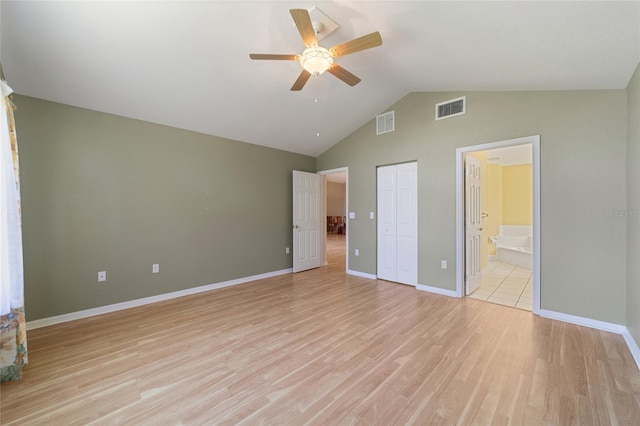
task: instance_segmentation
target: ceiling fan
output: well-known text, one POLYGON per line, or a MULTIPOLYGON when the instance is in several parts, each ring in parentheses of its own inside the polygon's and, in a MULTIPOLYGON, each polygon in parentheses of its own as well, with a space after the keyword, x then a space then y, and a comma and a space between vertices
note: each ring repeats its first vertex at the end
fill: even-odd
POLYGON ((349 85, 354 86, 362 80, 333 61, 336 58, 381 45, 383 39, 378 31, 332 47, 328 49, 319 45, 317 38, 318 28, 312 22, 308 9, 291 9, 290 13, 297 27, 306 48, 301 55, 293 54, 250 54, 250 58, 254 60, 280 60, 299 61, 303 69, 301 73, 291 88, 292 91, 300 91, 304 86, 311 75, 317 76, 327 71, 349 85))

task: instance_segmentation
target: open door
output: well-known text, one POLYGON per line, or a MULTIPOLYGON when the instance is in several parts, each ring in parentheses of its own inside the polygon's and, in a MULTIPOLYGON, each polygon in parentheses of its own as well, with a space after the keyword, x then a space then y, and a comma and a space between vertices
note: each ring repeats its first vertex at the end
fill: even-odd
POLYGON ((481 236, 481 161, 470 155, 465 156, 465 287, 466 295, 470 294, 480 286, 482 278, 481 271, 481 246, 480 242, 481 236))
POLYGON ((293 273, 299 272, 318 267, 322 265, 322 253, 321 184, 321 176, 317 174, 298 171, 293 171, 293 273))

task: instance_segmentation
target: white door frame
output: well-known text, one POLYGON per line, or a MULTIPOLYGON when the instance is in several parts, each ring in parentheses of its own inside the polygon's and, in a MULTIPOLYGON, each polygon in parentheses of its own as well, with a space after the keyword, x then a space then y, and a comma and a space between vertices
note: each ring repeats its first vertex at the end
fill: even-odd
POLYGON ((540 134, 526 137, 483 144, 459 148, 456 149, 456 293, 457 297, 463 297, 464 291, 464 175, 464 157, 466 153, 526 144, 532 145, 533 210, 533 313, 539 315, 540 311, 540 134))
MULTIPOLYGON (((349 271, 349 232, 350 228, 349 221, 349 172, 348 167, 343 167, 339 168, 331 169, 316 172, 323 176, 323 187, 326 182, 325 175, 336 173, 345 172, 346 176, 345 189, 345 207, 346 213, 345 217, 346 225, 346 229, 345 238, 346 244, 345 263, 346 267, 345 271, 349 271)), ((326 190, 322 197, 322 207, 324 235, 323 242, 323 263, 327 264, 326 249, 327 228, 326 219, 326 190)))

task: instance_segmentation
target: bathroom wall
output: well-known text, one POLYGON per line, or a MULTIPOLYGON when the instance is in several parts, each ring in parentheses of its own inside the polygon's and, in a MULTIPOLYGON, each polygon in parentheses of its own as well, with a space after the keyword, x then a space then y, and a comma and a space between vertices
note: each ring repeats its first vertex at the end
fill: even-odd
POLYGON ((532 164, 520 164, 522 165, 502 166, 503 186, 503 200, 502 204, 503 208, 503 219, 502 224, 507 225, 532 225, 532 164))

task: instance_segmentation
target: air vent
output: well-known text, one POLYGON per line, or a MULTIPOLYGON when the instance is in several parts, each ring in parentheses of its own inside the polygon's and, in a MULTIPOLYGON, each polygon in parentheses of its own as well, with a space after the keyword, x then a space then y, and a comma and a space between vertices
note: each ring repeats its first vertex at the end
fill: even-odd
POLYGON ((394 110, 386 113, 378 115, 377 118, 377 135, 394 131, 395 129, 395 119, 394 110))
POLYGON ((455 116, 465 114, 466 108, 466 97, 463 97, 436 104, 436 120, 438 120, 455 116))

